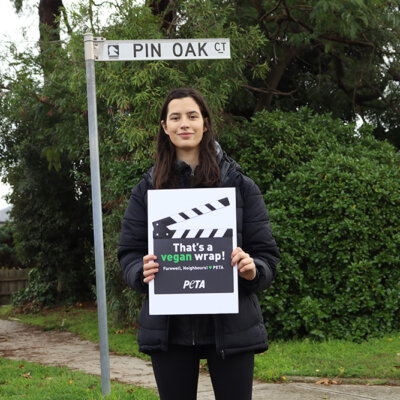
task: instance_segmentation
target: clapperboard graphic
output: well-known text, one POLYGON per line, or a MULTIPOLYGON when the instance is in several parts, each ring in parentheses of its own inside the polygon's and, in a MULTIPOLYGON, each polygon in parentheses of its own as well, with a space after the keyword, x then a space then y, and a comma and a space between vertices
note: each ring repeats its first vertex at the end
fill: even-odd
MULTIPOLYGON (((154 281, 154 294, 187 294, 210 293, 234 293, 234 276, 231 264, 231 255, 233 248, 233 224, 236 232, 236 218, 226 218, 221 222, 221 216, 228 211, 234 216, 232 208, 236 208, 228 196, 221 197, 219 192, 214 192, 215 189, 208 189, 208 193, 211 195, 208 201, 200 203, 196 195, 191 201, 195 206, 152 221, 152 230, 153 250, 159 264, 159 270, 154 281), (206 219, 207 223, 201 223, 206 219)), ((193 193, 197 194, 200 189, 192 189, 193 193)))

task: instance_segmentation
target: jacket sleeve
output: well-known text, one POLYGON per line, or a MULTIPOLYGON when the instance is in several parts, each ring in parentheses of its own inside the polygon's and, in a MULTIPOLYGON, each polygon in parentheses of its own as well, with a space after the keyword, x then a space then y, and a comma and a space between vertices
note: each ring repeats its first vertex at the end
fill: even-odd
POLYGON ((148 289, 148 285, 143 282, 143 257, 148 253, 147 222, 147 185, 145 180, 141 180, 133 189, 122 223, 122 227, 118 250, 118 258, 123 272, 124 278, 128 285, 135 290, 142 293, 147 293, 148 289))
POLYGON ((269 217, 264 201, 263 197, 258 186, 249 178, 243 175, 242 190, 242 195, 244 200, 243 217, 243 250, 249 254, 253 259, 257 269, 257 273, 256 278, 252 281, 245 280, 244 278, 239 278, 240 285, 248 290, 259 291, 266 289, 270 286, 276 275, 277 267, 280 257, 278 248, 272 233, 269 217))

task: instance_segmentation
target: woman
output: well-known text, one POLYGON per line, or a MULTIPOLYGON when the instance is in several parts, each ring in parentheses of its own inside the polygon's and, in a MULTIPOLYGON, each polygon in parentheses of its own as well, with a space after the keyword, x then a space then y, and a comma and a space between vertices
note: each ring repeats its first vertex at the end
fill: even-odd
POLYGON ((196 399, 200 357, 207 359, 216 400, 251 399, 254 361, 254 354, 268 349, 267 335, 260 307, 255 292, 269 287, 275 276, 279 253, 270 228, 269 219, 260 190, 251 179, 243 175, 238 164, 226 155, 215 141, 210 114, 204 100, 195 89, 180 88, 169 92, 161 111, 155 165, 134 188, 124 217, 118 255, 125 279, 129 286, 140 292, 147 293, 149 282, 156 277, 159 265, 155 255, 147 253, 147 189, 230 187, 236 187, 237 227, 237 247, 231 254, 232 266, 238 264, 239 286, 239 314, 198 315, 149 315, 148 297, 145 301, 140 314, 138 340, 140 351, 150 354, 161 400, 188 400, 196 399))

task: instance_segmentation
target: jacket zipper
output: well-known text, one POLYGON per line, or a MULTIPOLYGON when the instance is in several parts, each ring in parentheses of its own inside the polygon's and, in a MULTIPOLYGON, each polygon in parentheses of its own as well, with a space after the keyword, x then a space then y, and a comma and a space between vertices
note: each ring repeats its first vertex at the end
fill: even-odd
POLYGON ((214 315, 213 317, 214 321, 216 338, 216 346, 217 350, 221 356, 222 359, 225 359, 225 352, 223 348, 223 338, 222 325, 218 322, 220 322, 217 315, 214 315))
POLYGON ((169 340, 169 330, 170 320, 170 316, 167 316, 167 346, 168 348, 169 340))
POLYGON ((196 345, 195 336, 195 327, 196 321, 193 317, 191 322, 192 332, 192 345, 194 346, 196 345))

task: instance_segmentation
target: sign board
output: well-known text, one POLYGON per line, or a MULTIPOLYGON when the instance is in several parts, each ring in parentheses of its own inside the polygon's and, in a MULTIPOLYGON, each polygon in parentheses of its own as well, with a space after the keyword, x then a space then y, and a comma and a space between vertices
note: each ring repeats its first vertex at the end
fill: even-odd
POLYGON ((214 38, 212 39, 185 39, 175 40, 171 39, 149 40, 99 40, 95 42, 94 54, 96 61, 136 61, 145 60, 149 61, 156 60, 185 60, 208 59, 230 59, 230 40, 226 38, 214 38))
POLYGON ((152 190, 148 191, 148 230, 149 254, 156 254, 159 270, 149 287, 150 299, 150 315, 238 313, 237 267, 231 267, 231 254, 236 245, 236 219, 235 188, 213 188, 211 189, 186 189, 152 190))

